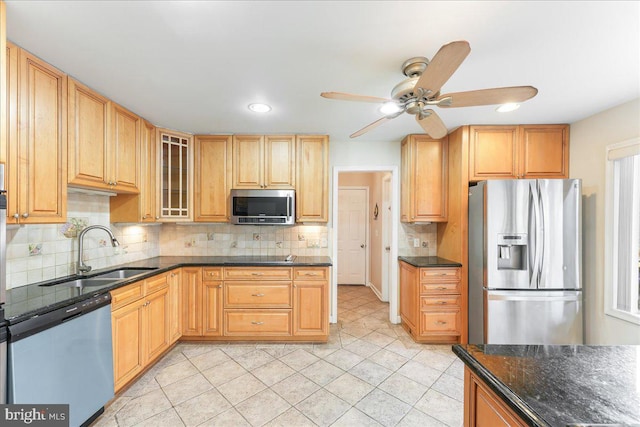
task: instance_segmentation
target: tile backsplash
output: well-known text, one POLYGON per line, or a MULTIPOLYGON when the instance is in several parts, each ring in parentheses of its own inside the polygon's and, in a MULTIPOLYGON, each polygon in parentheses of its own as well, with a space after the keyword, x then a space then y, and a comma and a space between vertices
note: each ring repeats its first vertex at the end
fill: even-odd
POLYGON ((303 225, 286 227, 280 226, 256 226, 217 224, 200 224, 196 225, 166 224, 162 226, 162 233, 160 239, 160 252, 162 256, 182 255, 205 256, 276 256, 292 254, 299 256, 323 256, 328 255, 328 228, 324 226, 313 226, 303 225))
POLYGON ((67 276, 76 272, 78 243, 77 234, 84 226, 97 224, 110 227, 120 244, 116 249, 112 247, 106 233, 100 230, 89 231, 84 240, 84 261, 94 269, 104 268, 114 265, 145 259, 159 255, 159 244, 160 226, 147 227, 113 224, 109 224, 109 197, 83 194, 69 192, 68 197, 67 224, 38 224, 7 227, 7 289, 41 281, 67 276))
POLYGON ((437 256, 437 224, 433 223, 429 224, 411 224, 401 223, 398 239, 398 254, 402 256, 437 256), (417 239, 418 247, 414 247, 417 239))

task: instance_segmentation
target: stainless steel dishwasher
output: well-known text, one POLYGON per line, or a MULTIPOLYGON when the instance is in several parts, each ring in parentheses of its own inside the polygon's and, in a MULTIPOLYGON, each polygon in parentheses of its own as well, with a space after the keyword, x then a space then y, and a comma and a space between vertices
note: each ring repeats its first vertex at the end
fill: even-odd
POLYGON ((8 402, 20 404, 69 404, 69 426, 74 427, 89 424, 104 411, 104 406, 114 395, 113 362, 110 303, 112 298, 107 293, 77 303, 9 326, 8 367, 8 402))

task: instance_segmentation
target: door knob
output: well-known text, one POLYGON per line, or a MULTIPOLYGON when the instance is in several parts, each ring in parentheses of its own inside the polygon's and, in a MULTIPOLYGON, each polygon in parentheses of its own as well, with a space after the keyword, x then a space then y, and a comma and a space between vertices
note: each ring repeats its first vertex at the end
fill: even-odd
POLYGON ((390 246, 386 246, 385 249, 385 251, 390 251, 390 246))
POLYGON ((360 246, 361 248, 365 248, 365 244, 361 244, 360 246))

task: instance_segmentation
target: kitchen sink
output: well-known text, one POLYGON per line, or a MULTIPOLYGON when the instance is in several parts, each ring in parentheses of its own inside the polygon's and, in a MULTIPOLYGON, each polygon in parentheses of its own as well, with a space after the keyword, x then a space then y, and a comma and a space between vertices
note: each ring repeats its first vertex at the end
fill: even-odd
POLYGON ((55 286, 75 288, 94 287, 101 286, 105 286, 116 282, 120 279, 108 278, 86 278, 82 279, 77 279, 55 284, 41 286, 55 286))
POLYGON ((92 278, 99 279, 123 279, 132 277, 141 274, 146 273, 152 270, 155 270, 155 268, 129 268, 127 269, 122 269, 109 272, 97 275, 92 278))

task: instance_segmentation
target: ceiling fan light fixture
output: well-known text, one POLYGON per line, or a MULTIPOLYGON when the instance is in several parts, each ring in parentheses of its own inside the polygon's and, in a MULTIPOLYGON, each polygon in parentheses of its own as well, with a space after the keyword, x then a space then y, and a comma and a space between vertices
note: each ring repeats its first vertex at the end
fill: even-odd
POLYGON ((265 113, 270 112, 272 108, 269 105, 261 103, 253 103, 248 105, 248 109, 254 112, 261 113, 265 113))
POLYGON ((520 107, 520 104, 516 103, 508 103, 500 105, 496 109, 496 111, 502 113, 514 111, 520 107))
POLYGON ((397 103, 393 102, 385 102, 379 109, 379 111, 383 114, 388 116, 396 113, 402 110, 398 105, 397 103))

